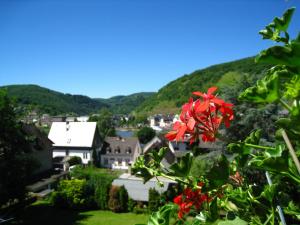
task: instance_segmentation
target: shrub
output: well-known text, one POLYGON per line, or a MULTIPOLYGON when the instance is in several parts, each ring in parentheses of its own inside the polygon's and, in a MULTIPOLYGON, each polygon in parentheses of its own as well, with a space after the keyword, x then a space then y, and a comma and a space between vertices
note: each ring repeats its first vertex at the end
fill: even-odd
POLYGON ((146 144, 148 142, 153 139, 156 134, 156 133, 152 128, 148 127, 144 127, 142 128, 137 132, 137 136, 140 141, 142 144, 146 144))
POLYGON ((91 208, 93 205, 93 199, 89 193, 89 190, 87 189, 86 182, 85 180, 81 180, 76 179, 72 180, 64 180, 60 181, 57 191, 53 193, 51 198, 51 202, 54 206, 66 208, 79 209, 84 209, 91 208))
POLYGON ((133 212, 137 214, 147 214, 148 212, 147 206, 142 202, 136 202, 136 204, 133 209, 133 212))
POLYGON ((149 198, 148 203, 149 201, 148 206, 149 212, 153 212, 157 211, 160 205, 161 201, 161 196, 158 191, 153 188, 150 188, 149 191, 149 198))
POLYGON ((95 200, 96 203, 99 208, 99 209, 103 210, 108 209, 108 203, 109 197, 108 193, 111 186, 111 182, 105 182, 104 180, 104 182, 100 184, 100 185, 96 187, 94 196, 95 200))
POLYGON ((119 201, 121 208, 122 212, 127 212, 128 210, 128 193, 124 186, 121 186, 119 190, 119 201))
POLYGON ((134 208, 137 204, 136 201, 132 200, 134 199, 129 198, 128 201, 128 207, 127 208, 129 212, 133 212, 134 208))
POLYGON ((86 187, 88 191, 92 197, 94 202, 98 208, 102 210, 106 210, 109 209, 108 205, 109 197, 109 193, 112 181, 119 176, 119 172, 109 170, 105 169, 101 169, 93 167, 87 167, 85 168, 81 166, 78 166, 71 171, 71 175, 73 178, 80 179, 85 179, 86 181, 86 187))
POLYGON ((76 156, 73 156, 68 160, 69 166, 77 165, 81 165, 82 163, 82 159, 80 157, 76 156))
POLYGON ((109 193, 109 199, 108 203, 109 209, 113 211, 114 212, 126 212, 127 210, 128 205, 127 204, 128 198, 128 194, 124 186, 118 187, 120 186, 112 186, 109 193))

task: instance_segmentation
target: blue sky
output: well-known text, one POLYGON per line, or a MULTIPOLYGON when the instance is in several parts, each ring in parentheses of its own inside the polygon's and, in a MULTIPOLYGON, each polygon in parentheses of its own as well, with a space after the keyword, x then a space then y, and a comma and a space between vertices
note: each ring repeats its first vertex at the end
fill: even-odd
POLYGON ((292 6, 298 7, 289 30, 294 37, 300 29, 300 0, 204 0, 92 0, 0 0, 0 85, 17 84, 37 84, 63 93, 80 94, 87 95, 91 97, 109 97, 122 94, 129 94, 142 91, 156 91, 169 82, 183 75, 211 65, 255 55, 261 50, 273 44, 268 41, 262 41, 257 32, 271 21, 274 16, 279 16, 288 8, 292 6))

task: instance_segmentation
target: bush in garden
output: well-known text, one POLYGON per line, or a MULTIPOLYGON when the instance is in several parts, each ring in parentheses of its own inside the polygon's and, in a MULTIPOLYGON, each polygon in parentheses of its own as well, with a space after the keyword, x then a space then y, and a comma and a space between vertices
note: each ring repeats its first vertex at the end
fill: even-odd
POLYGON ((123 212, 127 212, 128 208, 128 193, 125 187, 123 186, 121 186, 119 190, 119 203, 121 207, 121 211, 123 212))
POLYGON ((81 157, 75 156, 73 156, 68 160, 69 166, 77 165, 81 165, 82 164, 82 160, 81 157))
POLYGON ((136 204, 133 209, 133 212, 136 214, 147 214, 149 211, 146 205, 142 202, 138 201, 137 203, 136 201, 136 204))
POLYGON ((119 202, 119 191, 120 187, 118 186, 111 186, 109 193, 109 197, 108 206, 111 211, 116 212, 121 212, 121 206, 119 202))
POLYGON ((157 211, 161 203, 161 197, 160 193, 153 188, 150 188, 148 194, 149 192, 148 206, 149 212, 153 212, 157 211))
POLYGON ((86 181, 84 180, 72 179, 74 180, 63 180, 59 183, 57 191, 56 191, 52 194, 51 201, 54 206, 66 208, 79 209, 87 209, 92 207, 93 205, 93 199, 87 190, 86 181))
POLYGON ((82 179, 86 179, 87 185, 91 192, 93 192, 93 197, 96 204, 98 208, 102 210, 106 210, 108 209, 109 191, 113 180, 118 177, 119 174, 117 172, 108 170, 100 169, 98 169, 94 167, 89 167, 85 168, 78 166, 80 167, 73 168, 75 169, 71 171, 71 175, 73 178, 82 179))
POLYGON ((109 192, 111 185, 110 183, 104 183, 96 187, 94 196, 95 200, 96 203, 99 209, 104 210, 108 209, 109 192))
POLYGON ((111 186, 111 188, 109 192, 109 198, 108 205, 110 210, 114 212, 126 212, 128 207, 127 203, 128 199, 128 194, 124 186, 118 187, 120 186, 111 186))
POLYGON ((137 204, 136 201, 132 200, 134 199, 129 198, 128 201, 128 212, 133 212, 134 208, 137 204))
MULTIPOLYGON (((266 73, 265 77, 258 81, 256 85, 247 89, 239 96, 240 100, 262 105, 274 104, 289 111, 289 115, 276 121, 275 141, 266 145, 262 139, 262 131, 258 129, 243 139, 232 143, 227 146, 227 154, 219 154, 216 162, 210 163, 208 169, 201 164, 195 165, 195 153, 189 152, 169 168, 164 168, 161 163, 167 150, 163 148, 158 152, 153 152, 147 160, 142 156, 137 159, 132 169, 133 173, 144 178, 145 183, 153 177, 164 177, 178 182, 184 188, 183 192, 174 198, 173 202, 163 206, 149 218, 148 225, 154 225, 158 224, 169 225, 172 217, 175 215, 176 224, 277 224, 300 224, 300 204, 299 200, 300 170, 299 155, 300 141, 300 33, 295 40, 290 40, 287 30, 294 11, 294 7, 285 12, 282 18, 276 18, 265 29, 260 32, 264 39, 269 39, 281 43, 281 46, 275 46, 263 51, 256 57, 256 61, 274 65, 266 73), (250 177, 252 169, 262 171, 266 174, 267 183, 257 183, 250 177), (201 173, 197 171, 197 167, 201 168, 201 173)), ((218 129, 223 126, 228 127, 234 118, 233 105, 217 97, 216 92, 218 87, 210 87, 206 93, 198 92, 193 93, 198 99, 191 98, 182 108, 180 119, 166 136, 170 140, 180 141, 188 138, 190 143, 199 142, 214 142, 218 139, 223 140, 218 129)), ((262 175, 257 173, 256 177, 262 175)))

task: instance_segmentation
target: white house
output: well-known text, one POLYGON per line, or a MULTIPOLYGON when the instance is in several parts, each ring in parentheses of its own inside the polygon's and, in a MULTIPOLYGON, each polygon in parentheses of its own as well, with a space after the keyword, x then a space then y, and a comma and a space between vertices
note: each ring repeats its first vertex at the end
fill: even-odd
POLYGON ((101 144, 100 137, 97 129, 96 122, 53 122, 49 133, 48 137, 53 143, 53 158, 58 157, 68 157, 76 156, 81 157, 83 163, 88 165, 89 161, 98 160, 92 158, 94 150, 96 153, 97 157, 100 156, 101 144))

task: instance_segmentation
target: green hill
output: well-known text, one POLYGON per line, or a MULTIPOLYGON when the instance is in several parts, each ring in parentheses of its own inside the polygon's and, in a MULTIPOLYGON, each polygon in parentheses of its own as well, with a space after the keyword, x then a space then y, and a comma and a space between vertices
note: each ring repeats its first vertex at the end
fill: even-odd
POLYGON ((31 106, 38 109, 41 113, 48 113, 54 115, 69 113, 75 113, 79 115, 83 115, 99 111, 100 108, 105 107, 109 107, 103 103, 82 95, 77 95, 65 94, 58 92, 36 85, 10 85, 1 87, 6 89, 10 97, 15 98, 18 104, 24 106, 31 106))
POLYGON ((121 95, 119 96, 115 96, 108 99, 95 99, 97 100, 100 102, 101 102, 110 106, 110 110, 115 114, 125 114, 129 113, 144 102, 144 101, 156 93, 152 92, 140 92, 142 93, 137 93, 126 96, 121 95))
POLYGON ((150 92, 140 93, 133 94, 128 96, 117 96, 107 99, 93 99, 86 96, 81 95, 77 95, 65 94, 58 92, 36 85, 11 85, 0 87, 6 89, 10 97, 15 98, 17 103, 22 106, 29 106, 33 108, 37 108, 41 113, 48 113, 52 115, 65 114, 69 113, 74 113, 80 115, 85 115, 98 112, 101 108, 105 107, 110 109, 114 113, 123 113, 125 114, 130 112, 149 97, 154 94, 150 92))
MULTIPOLYGON (((150 114, 159 113, 178 113, 182 104, 187 101, 193 91, 206 91, 209 86, 218 86, 221 93, 226 91, 228 93, 232 89, 242 89, 254 83, 257 79, 261 78, 264 71, 271 66, 264 64, 256 64, 253 57, 243 59, 226 63, 215 65, 204 69, 198 70, 190 74, 181 77, 171 82, 162 88, 138 107, 134 110, 138 113, 150 114)), ((230 98, 230 95, 225 97, 230 98)))

